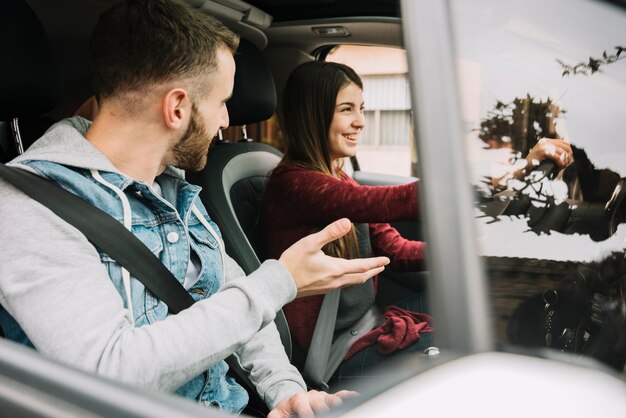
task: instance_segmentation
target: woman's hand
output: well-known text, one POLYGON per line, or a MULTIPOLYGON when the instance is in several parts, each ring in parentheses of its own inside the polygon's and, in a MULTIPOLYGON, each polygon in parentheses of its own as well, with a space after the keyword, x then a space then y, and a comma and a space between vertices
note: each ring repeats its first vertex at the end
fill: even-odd
POLYGON ((538 142, 531 150, 526 157, 527 165, 526 164, 527 172, 540 164, 542 160, 549 159, 554 161, 559 168, 564 168, 573 162, 573 152, 569 143, 562 139, 541 138, 538 142))

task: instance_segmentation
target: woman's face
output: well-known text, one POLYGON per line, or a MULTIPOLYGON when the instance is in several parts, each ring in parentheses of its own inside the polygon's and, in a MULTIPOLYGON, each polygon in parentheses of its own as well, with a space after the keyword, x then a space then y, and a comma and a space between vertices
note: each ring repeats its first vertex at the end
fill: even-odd
POLYGON ((364 106, 363 93, 360 87, 353 83, 351 83, 339 90, 337 97, 334 114, 329 130, 328 135, 330 158, 333 160, 356 155, 356 149, 358 141, 358 136, 364 127, 365 123, 363 112, 364 106))

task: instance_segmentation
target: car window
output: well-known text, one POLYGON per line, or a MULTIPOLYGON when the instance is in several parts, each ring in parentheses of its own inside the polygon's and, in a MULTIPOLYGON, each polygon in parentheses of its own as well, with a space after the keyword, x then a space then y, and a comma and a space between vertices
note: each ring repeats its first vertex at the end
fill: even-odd
POLYGON ((410 95, 407 76, 408 71, 406 53, 403 49, 377 46, 339 45, 331 50, 326 57, 326 61, 343 63, 355 69, 362 79, 364 87, 365 115, 366 124, 361 136, 357 157, 361 170, 396 175, 408 176, 412 174, 411 155, 411 138, 412 132, 410 95))
POLYGON ((622 179, 626 176, 626 31, 626 14, 624 10, 605 2, 530 0, 522 3, 482 0, 470 2, 453 0, 452 10, 465 141, 462 145, 469 161, 471 184, 474 191, 478 249, 484 260, 489 279, 494 323, 499 342, 550 348, 568 352, 589 353, 618 368, 623 368, 624 348, 616 342, 624 332, 624 253, 626 230, 622 179), (539 158, 526 158, 539 142, 547 149, 539 158), (567 141, 572 153, 563 152, 554 139, 567 141), (613 323, 615 335, 602 341, 609 323, 613 323), (559 157, 562 165, 545 163, 559 157))

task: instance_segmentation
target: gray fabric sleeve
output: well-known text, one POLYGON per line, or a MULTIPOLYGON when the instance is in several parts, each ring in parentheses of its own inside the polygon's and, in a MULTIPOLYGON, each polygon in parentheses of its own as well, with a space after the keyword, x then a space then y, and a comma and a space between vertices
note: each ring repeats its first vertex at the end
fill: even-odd
POLYGON ((111 282, 96 250, 79 231, 63 221, 46 208, 0 180, 0 226, 5 244, 0 254, 0 302, 22 327, 40 353, 76 367, 141 387, 171 392, 240 348, 272 321, 280 308, 295 297, 296 289, 289 273, 276 261, 264 263, 251 279, 242 277, 230 281, 222 290, 182 312, 151 325, 133 329, 127 317, 121 297, 111 282))
MULTIPOLYGON (((272 321, 259 332, 247 343, 235 353, 238 361, 244 370, 248 371, 251 380, 256 387, 259 394, 269 407, 273 408, 281 401, 299 392, 306 391, 306 385, 299 371, 289 362, 275 325, 272 321)), ((240 279, 246 275, 233 259, 227 256, 226 267, 227 281, 240 279)), ((259 277, 256 272, 248 276, 248 280, 266 280, 266 277, 259 277)), ((265 263, 280 264, 275 261, 268 261, 265 263)), ((282 266, 276 267, 283 270, 282 266)), ((280 274, 280 270, 275 273, 280 274)))

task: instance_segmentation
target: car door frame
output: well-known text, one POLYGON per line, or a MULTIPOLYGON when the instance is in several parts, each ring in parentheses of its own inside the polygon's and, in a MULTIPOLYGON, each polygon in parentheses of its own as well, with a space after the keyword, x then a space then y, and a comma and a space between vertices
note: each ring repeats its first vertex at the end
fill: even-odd
POLYGON ((401 0, 402 26, 409 67, 409 79, 413 112, 414 141, 418 156, 418 175, 422 179, 420 204, 425 217, 424 234, 429 245, 428 262, 430 272, 428 284, 433 315, 437 325, 437 343, 440 348, 466 354, 492 350, 493 340, 489 317, 489 306, 484 269, 476 250, 476 237, 470 186, 467 181, 469 170, 466 162, 461 130, 455 59, 450 8, 448 1, 421 1, 401 0))

